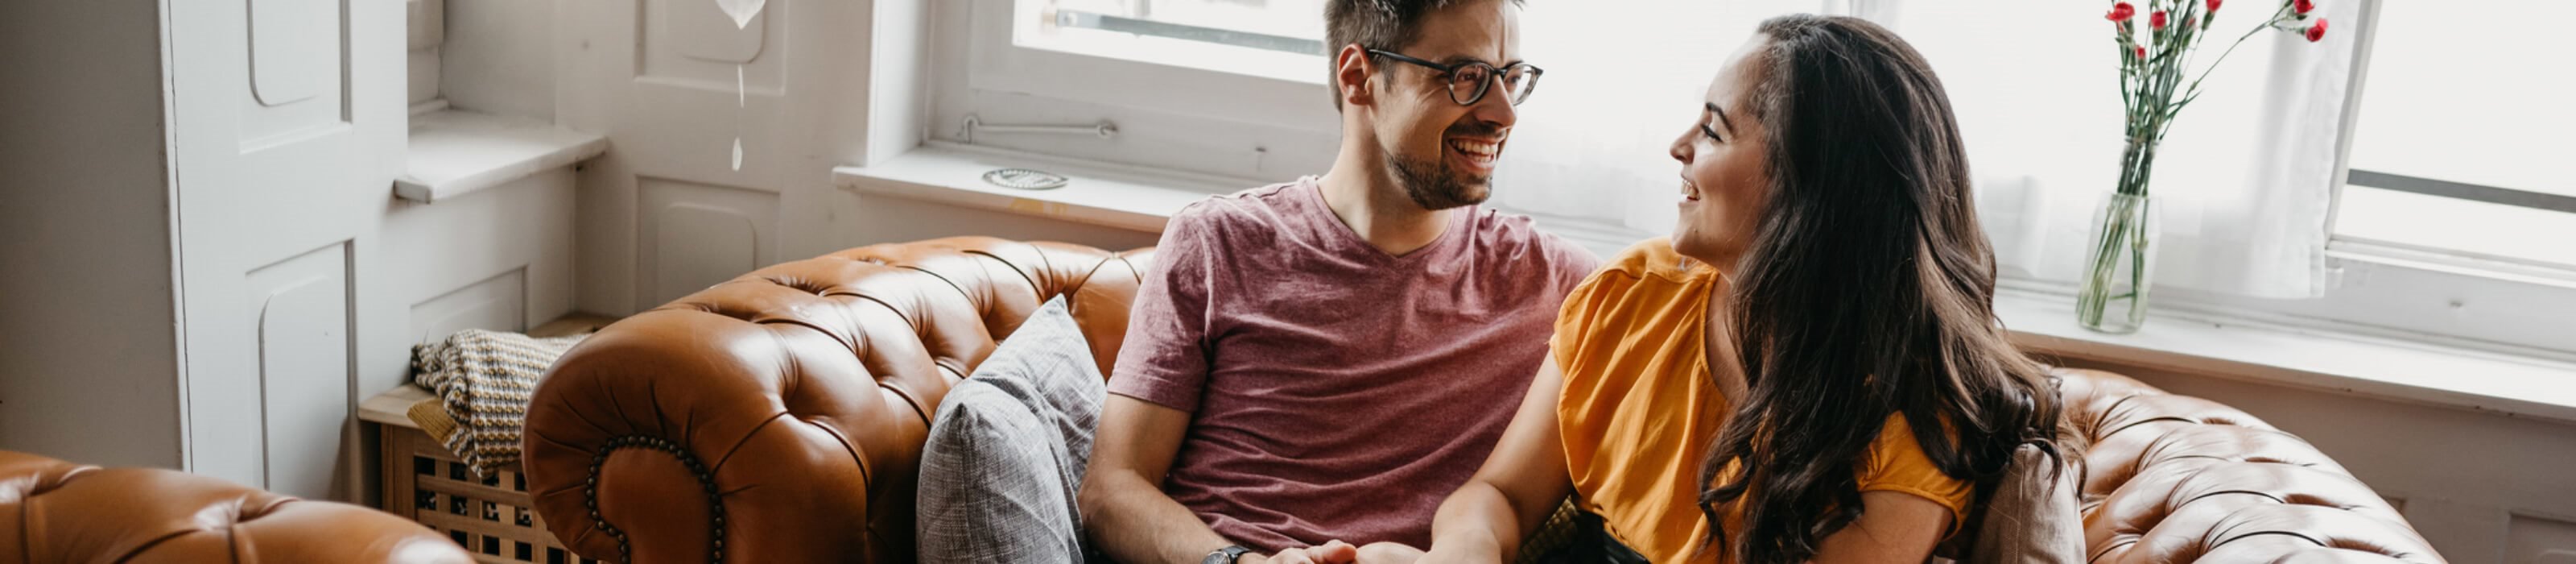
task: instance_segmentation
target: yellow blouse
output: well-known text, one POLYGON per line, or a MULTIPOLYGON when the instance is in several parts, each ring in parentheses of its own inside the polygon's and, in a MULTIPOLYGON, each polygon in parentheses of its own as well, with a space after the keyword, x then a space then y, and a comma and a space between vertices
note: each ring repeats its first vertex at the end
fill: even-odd
MULTIPOLYGON (((1553 355, 1565 378, 1557 409, 1569 471, 1581 507, 1603 517, 1607 530, 1654 562, 1685 562, 1697 552, 1710 527, 1697 506, 1698 474, 1708 441, 1717 434, 1728 409, 1727 400, 1710 380, 1705 336, 1707 305, 1719 279, 1715 269, 1677 255, 1668 240, 1658 237, 1625 250, 1575 290, 1564 305, 1551 343, 1553 355)), ((1954 532, 1971 500, 1972 484, 1944 474, 1927 458, 1901 414, 1891 414, 1855 474, 1861 490, 1902 492, 1928 499, 1951 510, 1954 532)), ((1699 554, 1695 562, 1715 564, 1729 560, 1717 554, 1699 554)), ((1727 515, 1731 529, 1742 515, 1727 515)))

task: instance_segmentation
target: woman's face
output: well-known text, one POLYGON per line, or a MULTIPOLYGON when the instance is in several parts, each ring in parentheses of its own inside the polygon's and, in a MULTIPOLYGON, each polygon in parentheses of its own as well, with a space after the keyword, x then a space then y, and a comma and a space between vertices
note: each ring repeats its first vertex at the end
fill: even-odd
POLYGON ((1766 128, 1751 110, 1751 91, 1763 75, 1760 51, 1768 39, 1758 35, 1731 56, 1708 86, 1698 119, 1670 148, 1670 155, 1682 164, 1679 218, 1671 238, 1677 253, 1730 270, 1753 243, 1771 191, 1766 128))

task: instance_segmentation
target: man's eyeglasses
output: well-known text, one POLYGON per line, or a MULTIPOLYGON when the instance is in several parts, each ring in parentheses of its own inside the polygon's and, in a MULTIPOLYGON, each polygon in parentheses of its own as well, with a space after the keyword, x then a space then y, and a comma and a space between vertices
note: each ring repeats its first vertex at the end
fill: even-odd
POLYGON ((1371 54, 1432 69, 1442 73, 1452 100, 1461 105, 1473 105, 1482 99, 1494 83, 1502 83, 1507 103, 1516 106, 1527 99, 1533 91, 1543 70, 1526 63, 1515 63, 1499 68, 1483 62, 1473 61, 1444 64, 1377 49, 1366 49, 1371 54))

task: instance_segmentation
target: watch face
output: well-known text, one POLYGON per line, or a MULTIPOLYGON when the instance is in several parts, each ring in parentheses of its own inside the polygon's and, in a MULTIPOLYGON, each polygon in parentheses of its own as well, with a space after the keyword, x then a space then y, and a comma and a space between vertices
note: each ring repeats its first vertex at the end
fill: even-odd
POLYGON ((1202 560, 1200 564, 1233 564, 1238 561, 1240 555, 1250 552, 1247 548, 1236 546, 1230 546, 1212 553, 1202 560))

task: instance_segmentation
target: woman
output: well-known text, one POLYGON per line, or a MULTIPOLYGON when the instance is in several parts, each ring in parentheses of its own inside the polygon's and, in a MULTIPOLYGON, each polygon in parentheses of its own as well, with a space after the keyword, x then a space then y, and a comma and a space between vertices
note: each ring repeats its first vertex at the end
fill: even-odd
POLYGON ((1570 494, 1619 543, 1654 562, 1921 562, 1965 521, 1978 484, 1997 475, 2020 443, 2050 444, 2060 417, 2044 369, 2012 349, 1992 312, 1993 255, 1975 219, 1961 139, 1942 88, 1921 56, 1887 30, 1857 18, 1790 16, 1770 20, 1711 83, 1700 119, 1670 149, 1683 166, 1679 224, 1671 236, 1631 247, 1575 291, 1563 308, 1550 357, 1491 459, 1439 509, 1426 562, 1502 562, 1570 494))

